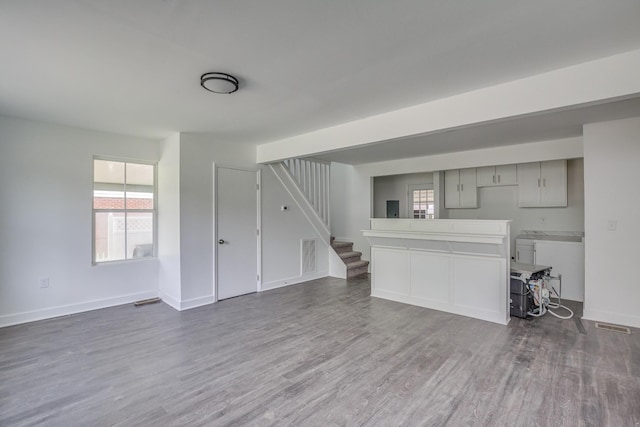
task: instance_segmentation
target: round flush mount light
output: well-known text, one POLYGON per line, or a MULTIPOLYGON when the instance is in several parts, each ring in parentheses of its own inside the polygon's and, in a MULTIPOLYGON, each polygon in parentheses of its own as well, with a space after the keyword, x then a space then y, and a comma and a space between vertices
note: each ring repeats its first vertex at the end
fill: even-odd
POLYGON ((201 75, 201 86, 205 89, 213 93, 228 94, 232 93, 238 90, 239 84, 238 79, 226 73, 214 72, 211 72, 201 75))

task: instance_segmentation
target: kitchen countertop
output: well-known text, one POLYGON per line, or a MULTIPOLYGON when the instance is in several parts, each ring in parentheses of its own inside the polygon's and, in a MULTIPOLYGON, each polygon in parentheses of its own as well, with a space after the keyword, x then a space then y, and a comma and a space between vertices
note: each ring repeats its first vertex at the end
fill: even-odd
POLYGON ((535 234, 521 234, 516 237, 516 239, 542 240, 548 241, 571 242, 583 242, 584 237, 580 236, 570 235, 557 235, 535 234))

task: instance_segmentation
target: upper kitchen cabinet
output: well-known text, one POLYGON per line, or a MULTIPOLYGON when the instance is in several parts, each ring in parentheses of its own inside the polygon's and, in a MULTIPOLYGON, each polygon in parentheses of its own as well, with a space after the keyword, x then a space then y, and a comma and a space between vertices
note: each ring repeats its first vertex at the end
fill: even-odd
POLYGON ((567 165, 566 160, 555 160, 553 161, 537 162, 521 164, 517 164, 518 203, 520 207, 567 207, 567 165))
POLYGON ((510 185, 517 185, 517 169, 515 164, 510 165, 506 165, 483 167, 477 168, 477 186, 480 187, 510 185))
POLYGON ((476 173, 476 168, 466 168, 468 169, 450 170, 445 171, 445 208, 478 208, 476 173))

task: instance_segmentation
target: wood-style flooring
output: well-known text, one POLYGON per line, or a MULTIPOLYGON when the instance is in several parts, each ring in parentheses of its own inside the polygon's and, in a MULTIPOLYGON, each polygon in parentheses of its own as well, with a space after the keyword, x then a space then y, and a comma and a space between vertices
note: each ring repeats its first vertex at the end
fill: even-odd
POLYGON ((592 322, 557 319, 549 315, 537 320, 512 319, 508 327, 371 297, 368 278, 350 281, 328 278, 257 294, 248 295, 180 313, 162 303, 140 307, 127 305, 0 329, 0 426, 243 426, 403 426, 640 426, 640 334, 635 329, 631 335, 597 329, 592 322))

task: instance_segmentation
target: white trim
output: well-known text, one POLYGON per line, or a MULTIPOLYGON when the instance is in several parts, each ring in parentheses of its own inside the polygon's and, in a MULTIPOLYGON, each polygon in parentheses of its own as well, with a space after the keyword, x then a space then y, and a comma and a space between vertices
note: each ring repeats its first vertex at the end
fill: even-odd
POLYGON ((125 223, 125 231, 127 222, 127 213, 133 212, 151 213, 153 222, 152 231, 152 253, 151 257, 157 258, 158 254, 158 240, 159 236, 158 225, 158 187, 158 161, 138 160, 128 160, 124 158, 94 155, 92 159, 92 168, 91 207, 91 220, 92 224, 91 235, 91 265, 94 267, 106 262, 129 262, 135 259, 127 254, 127 245, 128 233, 124 232, 125 241, 124 245, 125 249, 125 258, 113 260, 101 261, 96 261, 96 213, 120 212, 124 213, 125 223), (153 201, 153 209, 129 209, 125 207, 121 209, 96 209, 94 206, 95 188, 95 164, 96 160, 124 163, 124 189, 123 194, 127 193, 126 189, 127 185, 127 164, 137 164, 151 166, 153 167, 153 194, 151 198, 153 201))
POLYGON ((257 183, 257 231, 258 229, 257 238, 257 292, 260 292, 262 289, 262 227, 261 204, 262 182, 262 170, 258 168, 256 177, 257 183))
POLYGON ((262 291, 270 290, 288 286, 297 284, 329 276, 329 272, 325 271, 315 273, 303 276, 300 276, 263 283, 262 286, 262 291))
POLYGON ((278 180, 299 208, 309 223, 314 229, 320 238, 324 241, 329 242, 330 238, 330 230, 320 217, 313 206, 296 183, 294 179, 283 162, 268 165, 278 180))
POLYGON ((257 250, 256 279, 259 275, 260 279, 256 283, 256 292, 260 291, 262 287, 262 270, 261 249, 262 239, 261 216, 261 192, 262 188, 261 177, 261 169, 258 167, 251 167, 239 166, 231 164, 213 162, 213 198, 213 246, 212 250, 213 258, 213 292, 212 297, 214 302, 218 302, 218 259, 217 244, 218 240, 217 201, 218 194, 216 181, 218 170, 221 168, 252 172, 256 173, 256 185, 258 185, 256 197, 257 210, 256 214, 257 222, 257 233, 256 238, 257 250))
POLYGON ((180 300, 161 291, 160 290, 159 295, 159 296, 162 300, 164 302, 176 310, 180 311, 181 309, 181 305, 180 300))
POLYGON ((159 295, 163 302, 170 306, 174 309, 178 311, 183 311, 214 303, 214 296, 212 295, 184 300, 180 300, 176 298, 165 293, 161 292, 159 295))
POLYGON ((595 321, 620 325, 628 326, 636 328, 640 328, 640 316, 635 316, 621 313, 617 313, 600 310, 590 310, 585 308, 582 319, 586 320, 595 321))
POLYGON ((158 291, 147 291, 138 293, 109 298, 53 307, 42 309, 0 316, 0 327, 4 327, 19 324, 75 314, 88 311, 132 303, 141 300, 158 297, 158 291))
POLYGON ((188 310, 210 304, 215 303, 213 294, 207 296, 201 297, 184 300, 180 302, 180 311, 188 310))
POLYGON ((218 235, 217 216, 217 169, 218 165, 214 162, 212 164, 212 187, 213 195, 212 199, 213 227, 212 254, 212 290, 214 302, 218 302, 217 295, 217 257, 218 253, 217 248, 218 235))

